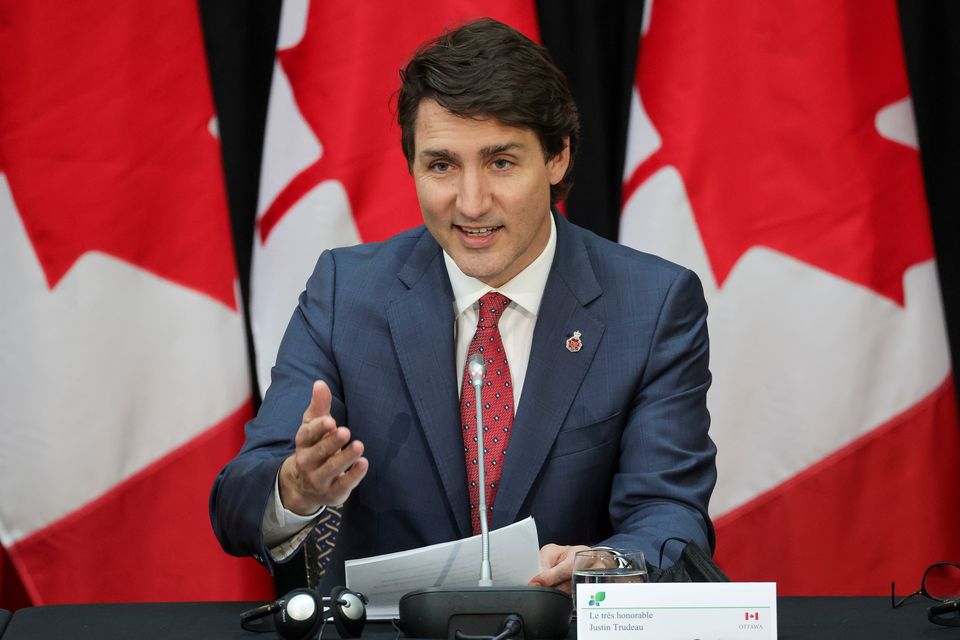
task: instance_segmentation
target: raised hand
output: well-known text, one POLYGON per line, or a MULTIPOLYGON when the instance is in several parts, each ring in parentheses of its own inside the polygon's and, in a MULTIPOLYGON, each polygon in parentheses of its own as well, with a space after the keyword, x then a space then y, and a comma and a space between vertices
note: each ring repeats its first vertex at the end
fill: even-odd
POLYGON ((361 441, 350 441, 351 433, 346 427, 337 425, 335 420, 330 414, 332 394, 324 381, 315 381, 312 391, 311 403, 305 412, 295 438, 295 452, 285 459, 279 472, 279 484, 281 501, 284 507, 300 515, 310 515, 326 505, 341 505, 367 473, 369 462, 362 455, 364 447, 361 441))

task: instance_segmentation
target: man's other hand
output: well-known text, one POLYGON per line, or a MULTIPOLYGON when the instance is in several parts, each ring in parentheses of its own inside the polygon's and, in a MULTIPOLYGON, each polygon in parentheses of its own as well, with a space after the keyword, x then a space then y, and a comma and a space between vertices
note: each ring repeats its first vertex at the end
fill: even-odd
POLYGON ((295 438, 295 451, 282 464, 279 475, 280 498, 284 507, 300 515, 310 515, 326 505, 341 505, 365 476, 369 464, 367 459, 362 457, 363 445, 360 441, 350 442, 350 430, 338 425, 330 413, 332 396, 326 382, 316 381, 313 386, 311 402, 305 413, 295 438))
POLYGON ((540 549, 540 559, 541 573, 530 580, 529 585, 551 587, 570 593, 572 589, 572 574, 574 558, 577 551, 591 549, 586 545, 564 546, 552 544, 547 544, 540 549))

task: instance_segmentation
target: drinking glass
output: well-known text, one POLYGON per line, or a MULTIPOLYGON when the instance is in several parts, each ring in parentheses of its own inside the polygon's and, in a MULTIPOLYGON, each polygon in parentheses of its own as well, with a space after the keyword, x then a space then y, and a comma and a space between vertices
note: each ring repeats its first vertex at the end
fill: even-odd
POLYGON ((618 583, 644 583, 649 581, 647 569, 643 552, 638 550, 629 550, 598 548, 576 552, 575 556, 572 577, 572 594, 576 600, 577 584, 618 583))

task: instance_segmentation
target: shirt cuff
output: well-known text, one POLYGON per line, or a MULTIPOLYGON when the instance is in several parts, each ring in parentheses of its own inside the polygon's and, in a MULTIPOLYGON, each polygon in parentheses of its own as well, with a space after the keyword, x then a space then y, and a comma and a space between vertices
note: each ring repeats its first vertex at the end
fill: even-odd
POLYGON ((285 560, 297 550, 312 529, 312 525, 323 511, 323 507, 313 514, 306 516, 299 515, 285 508, 282 503, 279 492, 279 472, 275 480, 274 492, 269 497, 262 521, 262 530, 264 541, 273 560, 277 562, 285 560))

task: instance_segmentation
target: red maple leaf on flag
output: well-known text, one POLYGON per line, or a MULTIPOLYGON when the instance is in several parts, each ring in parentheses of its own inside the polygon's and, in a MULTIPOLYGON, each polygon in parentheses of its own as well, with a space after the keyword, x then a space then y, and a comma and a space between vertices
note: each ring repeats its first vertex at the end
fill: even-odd
POLYGON ((508 23, 536 40, 538 32, 533 2, 456 0, 427 4, 405 3, 370 4, 310 3, 305 35, 296 46, 278 52, 278 59, 291 84, 297 105, 324 150, 320 158, 294 177, 273 200, 258 223, 262 242, 291 207, 325 179, 339 180, 346 189, 357 228, 363 241, 378 241, 421 223, 416 196, 400 146, 400 132, 395 120, 395 93, 399 86, 398 72, 419 44, 440 34, 443 29, 482 16, 490 16, 508 23))
POLYGON ((720 286, 741 256, 752 247, 764 245, 870 289, 902 305, 904 270, 933 256, 917 151, 879 135, 874 121, 879 110, 909 95, 895 5, 849 2, 682 3, 659 0, 653 3, 649 32, 642 40, 636 81, 646 110, 664 143, 636 169, 625 185, 625 201, 653 172, 672 164, 681 173, 715 277, 720 286))
POLYGON ((99 251, 207 295, 235 310, 234 282, 236 275, 224 186, 222 176, 218 143, 208 129, 214 114, 197 5, 189 1, 140 4, 137 21, 128 20, 129 12, 105 12, 96 0, 80 0, 69 2, 4 2, 0 11, 0 78, 0 170, 7 174, 12 194, 49 285, 52 289, 86 252, 99 251), (168 64, 168 60, 192 59, 194 64, 168 64), (20 25, 43 25, 42 32, 20 25))

